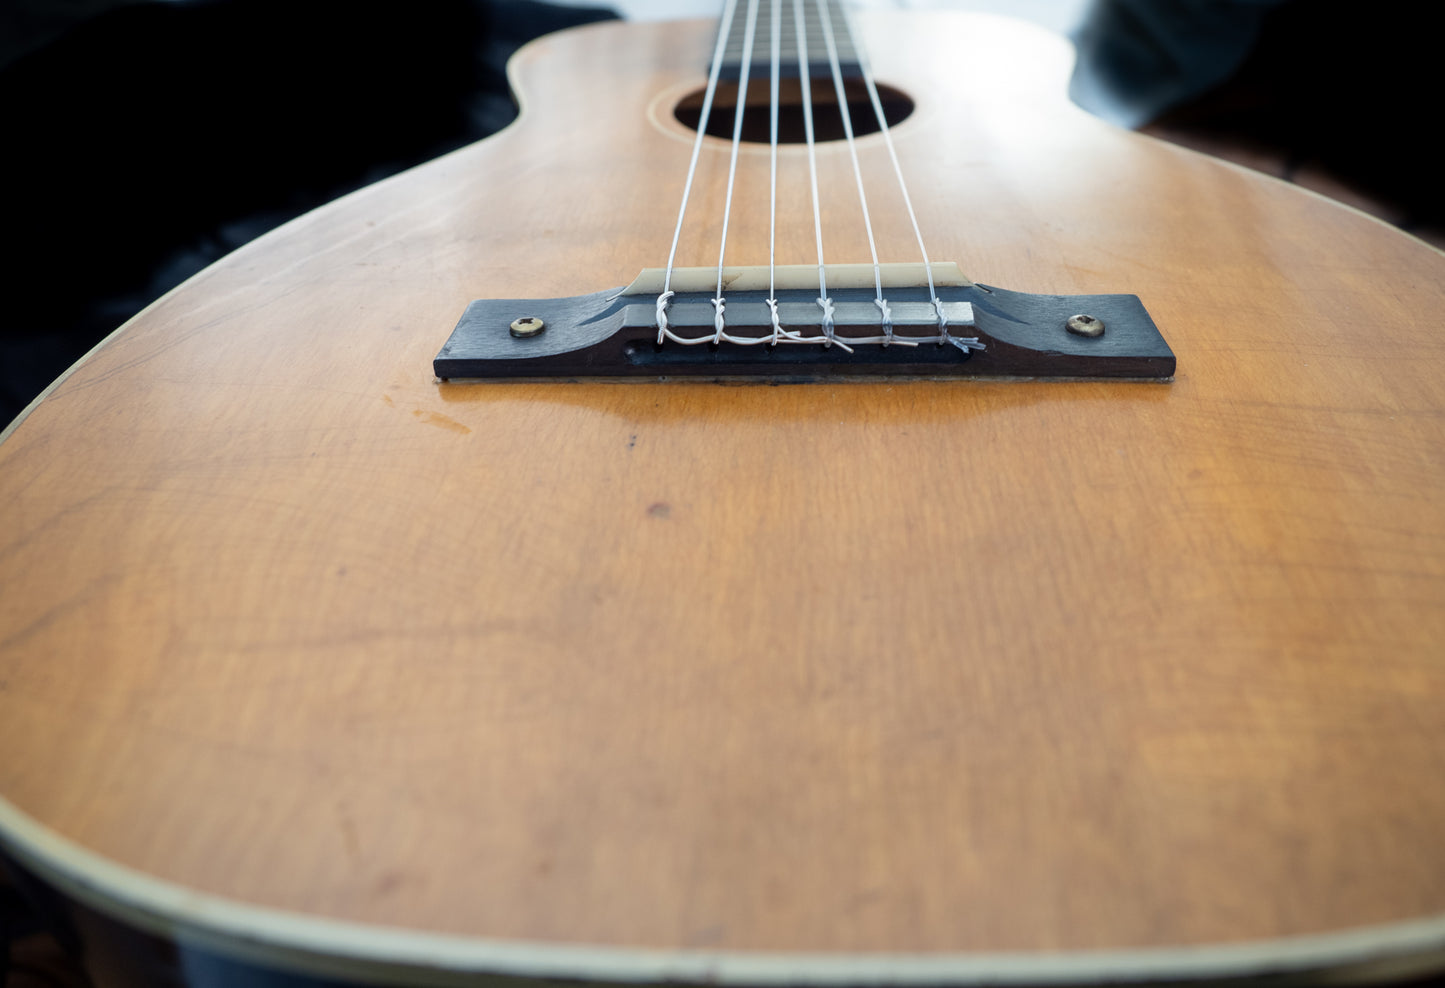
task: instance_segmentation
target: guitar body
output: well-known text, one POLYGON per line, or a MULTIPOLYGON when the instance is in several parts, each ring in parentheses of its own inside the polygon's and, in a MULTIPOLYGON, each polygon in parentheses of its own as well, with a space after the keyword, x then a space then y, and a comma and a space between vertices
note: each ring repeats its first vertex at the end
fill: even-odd
MULTIPOLYGON (((1423 971, 1445 955, 1445 257, 1375 220, 1273 180, 1101 124, 1065 102, 1068 45, 1025 25, 936 13, 858 19, 879 77, 917 102, 894 135, 930 252, 984 283, 1026 292, 1139 294, 1179 359, 1172 383, 887 381, 766 387, 691 383, 438 383, 430 362, 470 299, 567 296, 619 286, 666 259, 692 142, 670 108, 699 87, 714 36, 708 24, 605 24, 542 39, 513 60, 522 118, 500 135, 340 200, 247 246, 147 308, 41 399, 0 443, 0 844, 25 869, 99 911, 159 934, 291 968, 442 982, 480 972, 634 980, 978 981, 1220 976, 1389 964, 1423 971)), ((829 261, 867 261, 845 147, 819 148, 829 261)), ((743 151, 728 263, 767 263, 767 151, 743 151)), ((708 140, 678 262, 715 262, 728 146, 708 140)), ((813 261, 803 150, 782 152, 779 260, 813 261)), ((914 260, 911 233, 880 193, 880 254, 914 260)), ((860 140, 863 173, 886 186, 888 159, 878 136, 860 140)))

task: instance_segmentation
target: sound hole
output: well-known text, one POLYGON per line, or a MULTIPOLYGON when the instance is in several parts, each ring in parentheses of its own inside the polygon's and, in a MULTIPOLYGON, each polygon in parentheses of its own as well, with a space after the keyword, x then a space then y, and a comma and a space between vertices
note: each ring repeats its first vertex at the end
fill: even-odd
MULTIPOLYGON (((814 80, 812 91, 815 141, 822 142, 844 140, 845 133, 832 80, 814 80)), ((742 141, 766 145, 770 143, 770 92, 768 79, 750 80, 742 129, 742 141)), ((798 80, 781 80, 779 104, 779 143, 800 144, 806 141, 801 89, 798 80)), ((848 109, 855 137, 879 132, 880 126, 862 79, 849 79, 844 83, 848 109)), ((737 105, 737 84, 719 82, 706 129, 707 135, 731 140, 737 105)), ((909 117, 915 104, 904 92, 879 83, 876 88, 890 129, 909 117)), ((676 119, 690 129, 697 130, 705 89, 700 89, 683 98, 674 109, 676 119)))

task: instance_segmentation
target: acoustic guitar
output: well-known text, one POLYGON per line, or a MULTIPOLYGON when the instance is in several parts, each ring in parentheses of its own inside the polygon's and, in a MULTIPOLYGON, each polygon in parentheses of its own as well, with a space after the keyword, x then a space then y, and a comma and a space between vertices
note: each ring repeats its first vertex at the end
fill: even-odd
MULTIPOLYGON (((702 139, 685 223, 676 230, 696 136, 678 115, 696 114, 718 32, 714 24, 603 24, 548 37, 521 50, 510 68, 523 113, 509 130, 288 223, 177 288, 113 334, 6 430, 0 451, 0 841, 16 872, 67 924, 101 985, 264 969, 287 979, 442 985, 494 979, 855 985, 1414 977, 1445 967, 1445 257, 1365 215, 1260 175, 1099 123, 1065 101, 1068 44, 1032 27, 980 15, 859 12, 851 25, 878 83, 907 102, 890 131, 814 141, 820 220, 814 223, 806 143, 779 147, 777 224, 770 224, 771 140, 738 146, 726 264, 815 264, 818 227, 831 264, 872 264, 851 157, 868 190, 879 263, 919 261, 888 150, 891 141, 931 263, 954 262, 972 282, 1037 296, 1136 295, 1177 360, 1171 380, 824 375, 774 386, 671 376, 441 382, 432 365, 471 301, 610 295, 650 267, 715 264, 733 160, 731 137, 702 139)), ((826 352, 820 341, 758 352, 826 352)))

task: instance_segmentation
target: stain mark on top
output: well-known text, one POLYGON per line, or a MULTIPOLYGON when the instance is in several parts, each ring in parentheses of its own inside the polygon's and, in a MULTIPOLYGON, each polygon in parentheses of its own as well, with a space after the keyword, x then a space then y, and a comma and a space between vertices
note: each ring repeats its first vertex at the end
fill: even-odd
POLYGON ((655 518, 664 519, 668 518, 671 513, 671 506, 664 502, 654 502, 647 510, 648 515, 655 518))
POLYGON ((462 434, 470 434, 472 429, 449 417, 436 412, 417 409, 412 412, 414 417, 427 424, 434 425, 462 434))
POLYGON ((379 874, 372 883, 373 892, 379 896, 386 896, 396 893, 407 881, 405 874, 398 870, 392 869, 379 874))

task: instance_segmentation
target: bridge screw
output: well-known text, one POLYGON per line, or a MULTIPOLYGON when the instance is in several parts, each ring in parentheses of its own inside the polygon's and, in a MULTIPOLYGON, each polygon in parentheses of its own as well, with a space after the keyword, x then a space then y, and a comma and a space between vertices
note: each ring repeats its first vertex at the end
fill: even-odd
POLYGON ((543 319, 531 316, 525 316, 514 320, 510 325, 510 332, 512 336, 519 338, 529 338, 539 334, 546 328, 543 319))
POLYGON ((1093 338, 1101 336, 1105 330, 1105 324, 1093 315, 1079 314, 1071 317, 1066 321, 1065 327, 1067 331, 1076 335, 1093 338))

